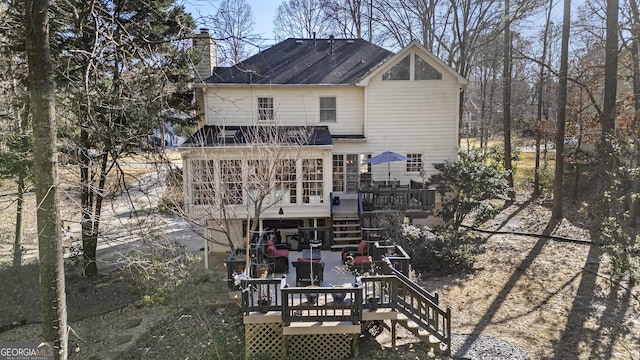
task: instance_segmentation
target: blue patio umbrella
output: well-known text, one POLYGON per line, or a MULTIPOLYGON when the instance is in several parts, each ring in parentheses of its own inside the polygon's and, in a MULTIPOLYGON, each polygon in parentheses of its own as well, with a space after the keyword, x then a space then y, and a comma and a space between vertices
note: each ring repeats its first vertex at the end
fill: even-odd
POLYGON ((390 162, 401 161, 406 161, 411 159, 401 154, 389 151, 385 151, 385 152, 367 159, 366 162, 375 165, 383 163, 387 163, 388 167, 388 179, 390 182, 390 162))

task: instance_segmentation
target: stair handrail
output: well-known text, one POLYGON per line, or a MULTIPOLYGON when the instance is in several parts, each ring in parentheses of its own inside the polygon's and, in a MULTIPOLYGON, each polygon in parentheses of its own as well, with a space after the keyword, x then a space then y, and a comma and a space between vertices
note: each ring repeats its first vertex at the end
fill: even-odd
POLYGON ((442 343, 446 345, 445 353, 449 356, 451 348, 451 309, 448 307, 444 309, 438 305, 438 293, 431 294, 427 291, 415 283, 392 266, 387 258, 385 260, 383 270, 385 269, 396 277, 396 289, 392 293, 396 298, 389 302, 394 305, 394 310, 398 311, 414 322, 421 326, 442 343), (407 302, 405 299, 408 294, 413 300, 417 300, 417 307, 415 301, 411 301, 407 302), (406 291, 399 289, 401 285, 406 291))
POLYGON ((402 283, 413 291, 421 295, 426 298, 437 306, 439 305, 439 294, 434 292, 433 294, 430 293, 425 289, 419 286, 413 281, 392 265, 389 259, 383 257, 382 262, 382 273, 389 275, 395 275, 402 283))

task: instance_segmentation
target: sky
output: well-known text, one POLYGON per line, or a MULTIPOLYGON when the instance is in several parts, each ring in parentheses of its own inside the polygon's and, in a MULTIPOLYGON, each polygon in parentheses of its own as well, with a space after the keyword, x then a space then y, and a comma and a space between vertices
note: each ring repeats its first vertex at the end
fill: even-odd
MULTIPOLYGON (((277 7, 278 7, 283 0, 247 0, 252 9, 252 11, 255 21, 255 33, 261 36, 261 37, 269 42, 273 42, 273 21, 277 7)), ((187 11, 191 13, 196 20, 196 28, 206 27, 206 24, 200 23, 197 22, 200 15, 205 16, 215 14, 215 8, 219 2, 215 0, 182 0, 185 6, 187 11)))
MULTIPOLYGON (((273 22, 277 7, 285 0, 246 0, 252 8, 252 12, 255 20, 255 27, 254 32, 266 41, 263 45, 275 44, 275 40, 273 34, 273 22)), ((220 0, 178 0, 185 5, 187 11, 191 13, 196 21, 196 29, 203 27, 207 27, 207 24, 197 21, 200 17, 214 14, 220 0)), ((544 22, 545 13, 541 10, 527 22, 518 24, 523 32, 530 31, 538 32, 544 22)), ((554 0, 553 21, 558 24, 562 22, 563 5, 562 0, 554 0)), ((571 14, 573 19, 575 19, 578 6, 582 5, 586 0, 573 0, 571 14)))

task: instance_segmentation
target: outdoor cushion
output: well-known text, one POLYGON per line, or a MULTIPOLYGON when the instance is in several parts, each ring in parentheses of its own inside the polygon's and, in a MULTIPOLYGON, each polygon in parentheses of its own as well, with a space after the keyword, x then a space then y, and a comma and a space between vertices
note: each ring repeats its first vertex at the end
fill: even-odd
POLYGON ((357 266, 368 266, 372 264, 372 257, 370 256, 355 256, 354 259, 354 265, 357 266))
POLYGON ((363 240, 363 241, 360 242, 357 249, 357 252, 362 253, 364 253, 367 249, 367 242, 363 240))
POLYGON ((287 257, 287 259, 289 255, 289 251, 286 249, 275 249, 274 255, 272 256, 287 257))
POLYGON ((273 244, 268 246, 267 246, 266 250, 266 254, 269 256, 275 256, 277 252, 276 248, 273 244))

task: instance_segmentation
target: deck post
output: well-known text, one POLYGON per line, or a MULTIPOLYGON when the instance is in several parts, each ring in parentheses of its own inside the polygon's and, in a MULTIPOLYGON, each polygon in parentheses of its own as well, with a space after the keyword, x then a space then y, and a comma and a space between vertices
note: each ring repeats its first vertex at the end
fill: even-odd
POLYGON ((359 348, 358 341, 359 337, 358 334, 354 334, 353 337, 352 344, 352 348, 353 356, 357 358, 359 355, 359 348))
POLYGON ((393 351, 397 351, 396 342, 396 320, 391 320, 391 331, 392 347, 393 351))

